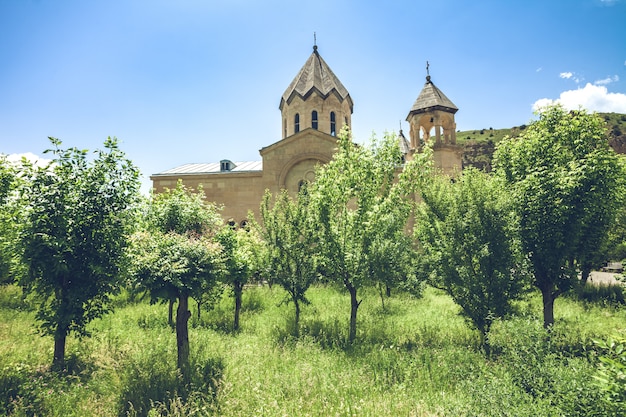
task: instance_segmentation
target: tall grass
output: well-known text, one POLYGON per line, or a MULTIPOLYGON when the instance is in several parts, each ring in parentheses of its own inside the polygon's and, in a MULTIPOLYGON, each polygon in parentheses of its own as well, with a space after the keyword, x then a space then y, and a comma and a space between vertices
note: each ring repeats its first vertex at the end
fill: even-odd
POLYGON ((68 345, 69 371, 61 375, 49 372, 53 340, 37 335, 34 315, 16 287, 0 287, 0 415, 93 416, 157 415, 170 416, 280 416, 385 416, 504 416, 601 415, 604 410, 592 384, 597 360, 592 340, 625 330, 626 312, 622 307, 583 302, 568 297, 556 300, 556 324, 550 336, 541 328, 540 297, 534 295, 518 305, 519 315, 496 323, 489 338, 495 353, 489 358, 481 351, 479 335, 463 320, 456 305, 444 293, 428 287, 420 299, 399 292, 385 301, 384 309, 376 290, 362 291, 363 302, 359 309, 357 342, 347 343, 349 296, 331 287, 313 287, 308 294, 312 304, 302 307, 300 338, 293 337, 293 305, 283 305, 284 293, 279 288, 255 287, 245 289, 240 331, 232 331, 233 301, 227 292, 212 309, 191 317, 190 330, 194 377, 184 382, 176 369, 176 336, 167 323, 167 306, 119 297, 115 312, 91 323, 92 337, 81 340, 70 338, 68 345))

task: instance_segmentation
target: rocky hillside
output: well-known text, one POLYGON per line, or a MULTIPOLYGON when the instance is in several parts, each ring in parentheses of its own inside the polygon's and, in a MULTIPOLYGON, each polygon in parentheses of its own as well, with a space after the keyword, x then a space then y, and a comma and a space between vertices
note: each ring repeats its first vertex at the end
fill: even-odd
MULTIPOLYGON (((457 132, 457 142, 464 147, 463 158, 463 166, 466 167, 472 166, 485 171, 490 171, 492 167, 491 162, 493 154, 496 144, 506 136, 517 136, 526 128, 526 124, 506 129, 500 129, 486 128, 478 130, 464 131, 457 132)), ((626 154, 626 114, 612 113, 598 113, 607 122, 607 134, 609 139, 609 143, 617 153, 626 154)))

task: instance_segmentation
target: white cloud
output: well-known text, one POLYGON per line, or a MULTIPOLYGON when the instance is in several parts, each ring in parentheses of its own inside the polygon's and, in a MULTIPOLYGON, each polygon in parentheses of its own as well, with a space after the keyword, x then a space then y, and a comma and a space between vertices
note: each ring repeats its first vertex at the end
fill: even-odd
POLYGON ((536 70, 536 72, 541 72, 543 68, 542 67, 538 67, 536 70))
POLYGON ((32 153, 28 152, 29 153, 13 154, 6 155, 8 161, 17 164, 21 162, 22 158, 26 158, 29 161, 34 165, 40 167, 45 167, 51 160, 40 157, 32 153))
POLYGON ((564 79, 568 79, 572 80, 577 84, 583 81, 585 79, 584 78, 577 76, 575 73, 567 71, 568 72, 561 72, 559 75, 560 78, 564 79))
POLYGON ((599 80, 595 81, 594 84, 597 85, 605 85, 610 84, 610 83, 619 81, 619 76, 617 75, 613 75, 615 76, 610 76, 606 78, 599 80))
POLYGON ((553 99, 543 98, 536 101, 532 106, 534 111, 536 111, 547 105, 554 104, 562 104, 566 109, 573 110, 582 107, 590 111, 607 112, 626 113, 626 94, 608 92, 606 86, 587 83, 584 88, 579 88, 575 90, 563 91, 558 99, 553 99))

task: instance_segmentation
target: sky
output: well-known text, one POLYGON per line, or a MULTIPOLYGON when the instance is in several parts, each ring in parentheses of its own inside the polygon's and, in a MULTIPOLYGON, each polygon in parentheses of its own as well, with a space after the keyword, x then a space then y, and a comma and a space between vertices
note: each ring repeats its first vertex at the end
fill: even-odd
POLYGON ((353 138, 364 143, 372 136, 409 128, 405 118, 424 85, 427 60, 432 81, 459 109, 456 116, 457 130, 509 128, 530 122, 537 107, 557 101, 570 108, 584 107, 592 111, 626 113, 626 0, 527 0, 521 1, 413 0, 399 1, 339 0, 295 1, 279 0, 91 0, 0 0, 0 154, 30 154, 44 158, 43 150, 50 148, 49 135, 60 139, 65 147, 99 150, 108 136, 117 137, 121 148, 142 172, 144 193, 150 188, 149 176, 186 163, 261 160, 258 150, 281 139, 280 97, 312 52, 315 36, 319 52, 350 93, 354 103, 352 122, 353 138))

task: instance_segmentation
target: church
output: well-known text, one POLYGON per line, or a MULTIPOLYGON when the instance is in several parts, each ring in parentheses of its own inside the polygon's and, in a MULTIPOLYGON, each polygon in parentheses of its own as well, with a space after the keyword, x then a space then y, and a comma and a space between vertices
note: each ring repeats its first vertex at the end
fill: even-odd
MULTIPOLYGON (((185 186, 195 189, 201 186, 208 200, 223 207, 222 216, 226 221, 241 225, 246 224, 249 210, 257 213, 265 190, 275 193, 283 189, 296 193, 304 182, 310 182, 314 180, 316 166, 330 161, 336 149, 336 136, 344 126, 350 128, 354 104, 348 91, 321 56, 315 44, 312 53, 282 95, 279 106, 282 122, 282 139, 259 150, 261 161, 235 162, 225 159, 215 162, 187 164, 155 174, 150 177, 155 192, 161 192, 167 188, 174 188, 180 179, 185 186)), ((425 84, 405 118, 411 127, 408 141, 400 130, 398 138, 406 162, 411 159, 433 135, 434 164, 445 173, 452 173, 462 168, 462 150, 456 143, 456 125, 454 116, 458 109, 434 84, 428 73, 425 84)))

